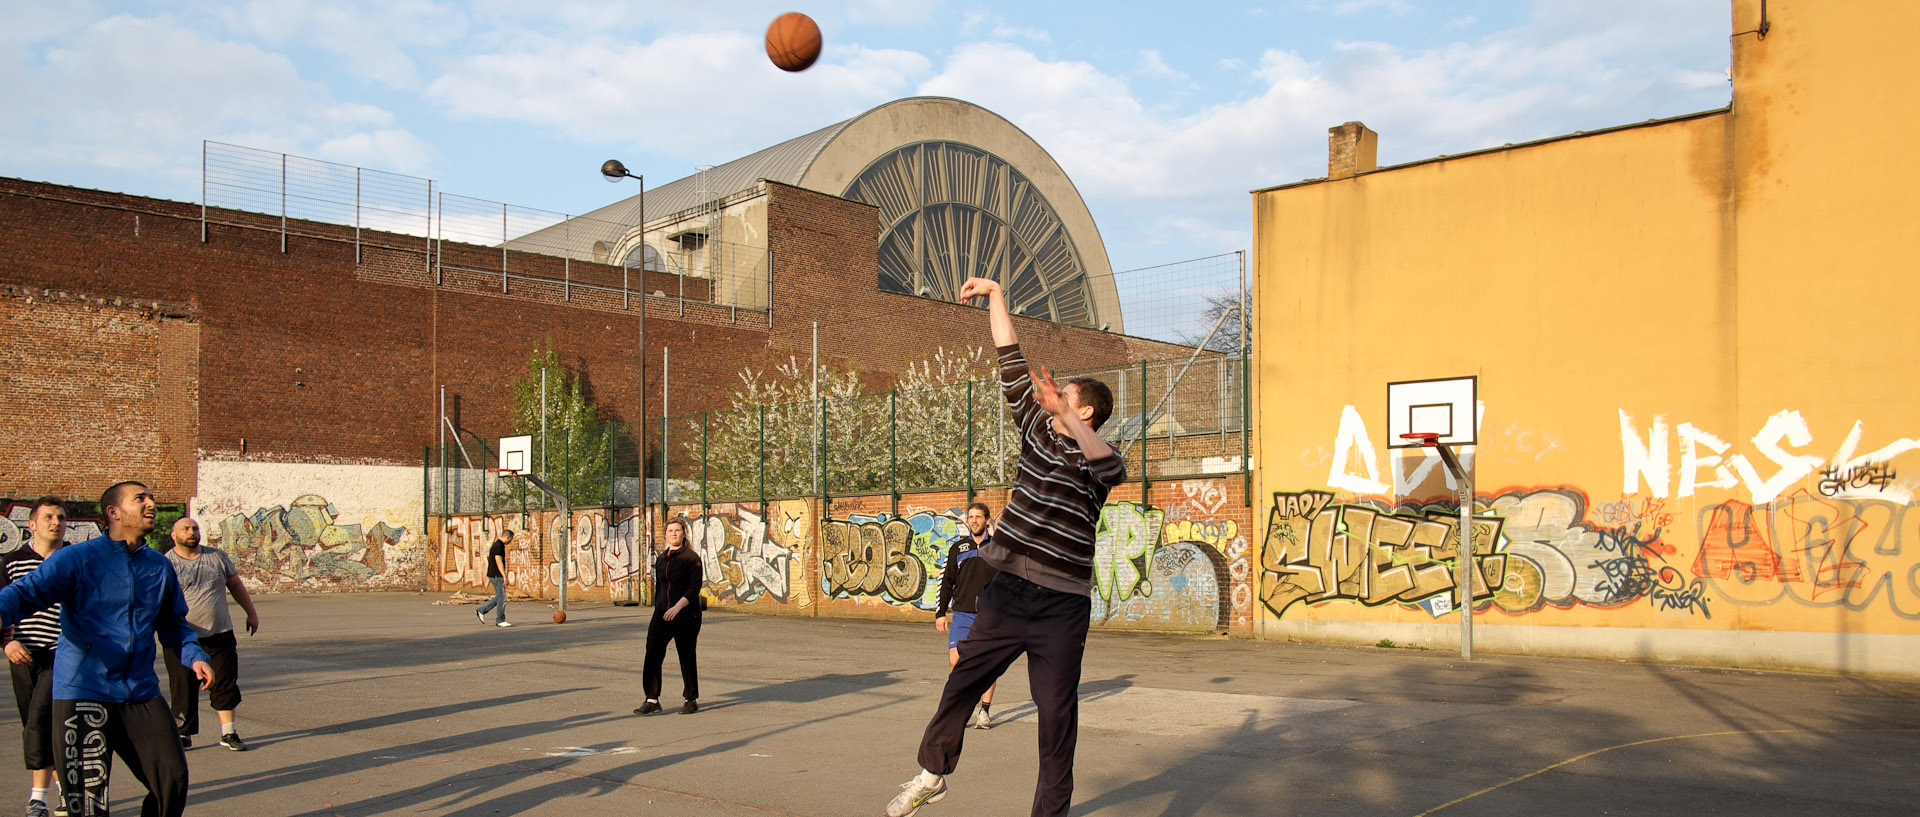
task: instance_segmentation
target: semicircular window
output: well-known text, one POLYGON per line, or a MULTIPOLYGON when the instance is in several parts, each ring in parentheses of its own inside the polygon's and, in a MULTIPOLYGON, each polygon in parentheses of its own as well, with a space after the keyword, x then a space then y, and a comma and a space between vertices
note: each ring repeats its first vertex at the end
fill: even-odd
POLYGON ((653 272, 664 271, 660 253, 649 245, 642 244, 628 252, 623 264, 630 268, 639 268, 644 271, 653 272))
POLYGON ((1026 177, 997 155, 957 142, 931 141, 902 146, 875 160, 848 187, 842 197, 878 207, 882 228, 879 250, 879 287, 884 291, 953 300, 967 277, 982 276, 1002 282, 1012 313, 1089 328, 1100 324, 1080 254, 1053 207, 1026 177))

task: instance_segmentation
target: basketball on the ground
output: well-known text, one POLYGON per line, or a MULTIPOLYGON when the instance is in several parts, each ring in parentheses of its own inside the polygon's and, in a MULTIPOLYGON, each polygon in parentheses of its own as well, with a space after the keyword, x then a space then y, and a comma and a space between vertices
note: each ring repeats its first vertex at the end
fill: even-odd
POLYGON ((780 69, 790 72, 798 72, 808 69, 820 55, 822 43, 821 33, 816 23, 807 15, 797 12, 787 12, 776 17, 767 29, 765 37, 765 49, 771 61, 780 69))
POLYGON ((561 610, 556 610, 553 614, 553 622, 556 624, 564 623, 567 617, 565 611, 561 610))

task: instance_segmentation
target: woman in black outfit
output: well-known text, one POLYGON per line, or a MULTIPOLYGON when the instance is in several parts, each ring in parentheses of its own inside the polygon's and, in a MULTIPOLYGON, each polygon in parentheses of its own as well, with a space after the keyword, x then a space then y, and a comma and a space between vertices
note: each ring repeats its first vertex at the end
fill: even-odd
POLYGON ((648 629, 643 669, 643 688, 647 699, 634 713, 640 715, 661 711, 659 700, 662 682, 662 667, 668 641, 675 643, 683 678, 685 703, 680 714, 691 714, 697 711, 698 692, 696 646, 702 619, 700 593, 703 583, 703 570, 700 558, 686 543, 687 523, 683 517, 675 517, 667 522, 665 533, 667 549, 654 562, 655 602, 653 615, 648 629))

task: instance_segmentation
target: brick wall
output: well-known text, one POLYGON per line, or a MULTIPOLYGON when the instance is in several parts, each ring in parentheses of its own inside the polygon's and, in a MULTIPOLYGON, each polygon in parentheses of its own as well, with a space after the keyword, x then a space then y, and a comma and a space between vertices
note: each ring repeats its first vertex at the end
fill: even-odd
POLYGON ((6 455, 0 458, 0 496, 35 497, 46 493, 77 500, 95 500, 107 485, 123 479, 149 480, 162 501, 183 501, 192 491, 195 460, 191 446, 195 430, 196 358, 200 328, 187 309, 158 302, 102 298, 7 284, 0 291, 0 416, 5 418, 6 455))

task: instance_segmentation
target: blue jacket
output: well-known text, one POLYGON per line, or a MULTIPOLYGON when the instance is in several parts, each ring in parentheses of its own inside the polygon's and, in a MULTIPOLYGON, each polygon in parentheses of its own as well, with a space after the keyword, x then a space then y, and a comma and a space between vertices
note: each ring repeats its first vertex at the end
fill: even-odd
POLYGON ((15 624, 27 615, 55 604, 61 604, 61 633, 55 652, 53 699, 127 703, 157 698, 162 694, 154 671, 155 635, 169 647, 178 647, 184 665, 209 660, 185 619, 187 608, 176 574, 164 556, 143 545, 130 553, 126 544, 103 536, 56 550, 38 568, 0 590, 0 624, 15 624))

